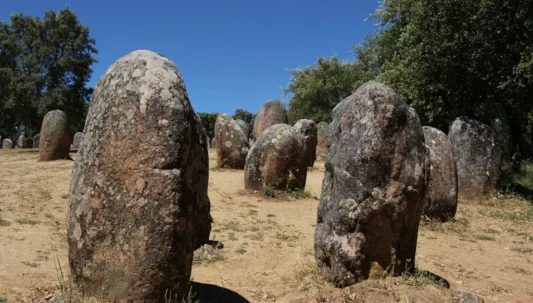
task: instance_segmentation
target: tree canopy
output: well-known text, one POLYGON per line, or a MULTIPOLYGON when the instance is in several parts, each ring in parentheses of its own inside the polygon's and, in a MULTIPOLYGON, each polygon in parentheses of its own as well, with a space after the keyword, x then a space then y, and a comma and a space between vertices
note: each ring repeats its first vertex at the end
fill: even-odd
POLYGON ((50 110, 59 109, 66 112, 72 132, 83 130, 88 103, 91 97, 92 89, 87 87, 92 71, 90 67, 97 60, 92 56, 97 53, 95 46, 95 39, 90 37, 88 27, 83 26, 73 11, 67 8, 59 11, 46 11, 43 18, 27 16, 20 13, 11 15, 10 22, 0 21, 0 134, 4 137, 15 137, 22 129, 29 137, 39 132, 43 117, 50 110))

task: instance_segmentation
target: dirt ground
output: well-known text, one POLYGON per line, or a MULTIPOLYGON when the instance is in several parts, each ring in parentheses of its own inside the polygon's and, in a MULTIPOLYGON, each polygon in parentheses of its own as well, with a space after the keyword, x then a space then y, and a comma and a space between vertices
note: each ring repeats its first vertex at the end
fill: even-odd
MULTIPOLYGON (((311 197, 297 199, 291 196, 274 199, 244 191, 243 171, 218 169, 215 162, 215 153, 211 149, 209 193, 214 221, 211 238, 224 243, 225 247, 217 252, 211 261, 196 259, 191 278, 199 285, 213 285, 235 295, 233 302, 436 302, 457 302, 457 298, 448 290, 423 277, 403 277, 368 281, 346 289, 336 289, 323 281, 314 273, 313 238, 323 173, 323 163, 319 162, 309 171, 306 189, 311 197)), ((445 278, 451 285, 451 289, 463 290, 479 294, 487 302, 533 302, 533 213, 526 201, 502 196, 478 201, 460 200, 456 221, 451 223, 424 222, 420 228, 417 255, 417 267, 445 278)), ((37 162, 38 152, 31 150, 0 150, 0 302, 27 301, 38 301, 40 295, 57 288, 61 279, 58 264, 68 273, 66 233, 68 198, 72 161, 37 162)))

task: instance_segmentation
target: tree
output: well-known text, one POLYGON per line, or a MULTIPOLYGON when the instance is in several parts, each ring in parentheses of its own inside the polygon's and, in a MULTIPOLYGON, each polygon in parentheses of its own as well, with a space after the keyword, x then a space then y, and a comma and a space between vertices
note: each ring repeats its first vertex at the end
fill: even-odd
POLYGON ((533 0, 519 1, 494 0, 384 0, 373 16, 379 25, 378 31, 364 40, 355 50, 365 71, 378 72, 377 80, 389 84, 410 104, 416 109, 423 122, 446 131, 450 122, 458 116, 466 115, 507 131, 499 137, 507 143, 508 156, 516 145, 520 147, 522 155, 532 155, 533 75, 533 0))
POLYGON ((250 112, 244 109, 237 109, 234 114, 233 117, 234 120, 240 119, 249 124, 251 124, 253 125, 255 117, 255 114, 253 114, 250 112))
POLYGON ((288 116, 290 124, 294 124, 297 120, 305 118, 319 122, 323 121, 330 122, 331 118, 331 111, 340 101, 353 93, 357 87, 372 78, 371 73, 363 70, 361 65, 356 62, 341 62, 335 55, 329 59, 323 57, 319 58, 314 66, 289 70, 291 76, 290 83, 284 89, 285 95, 291 95, 289 106, 288 116))
POLYGON ((209 138, 214 138, 214 129, 217 117, 218 117, 219 113, 214 112, 210 113, 203 112, 199 112, 197 113, 201 120, 203 126, 206 131, 209 138))
POLYGON ((17 132, 23 129, 28 138, 39 132, 43 117, 49 110, 60 109, 67 113, 72 132, 79 131, 83 129, 87 109, 93 89, 86 87, 92 72, 90 66, 97 61, 93 56, 97 51, 94 46, 96 41, 90 37, 88 27, 83 26, 73 11, 67 8, 59 11, 46 11, 42 20, 38 17, 25 16, 21 13, 12 15, 9 24, 0 20, 0 130, 4 136, 12 136, 17 132))

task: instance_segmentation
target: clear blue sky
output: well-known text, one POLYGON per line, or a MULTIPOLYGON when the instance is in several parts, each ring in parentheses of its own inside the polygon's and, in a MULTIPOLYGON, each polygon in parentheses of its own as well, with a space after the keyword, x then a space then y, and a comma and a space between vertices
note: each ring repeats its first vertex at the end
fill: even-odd
POLYGON ((99 78, 112 63, 122 56, 137 49, 149 49, 165 55, 176 63, 184 79, 191 102, 197 112, 224 112, 231 114, 240 107, 255 113, 265 101, 272 99, 287 101, 281 90, 290 81, 286 69, 311 65, 321 56, 329 57, 335 53, 342 59, 353 59, 350 45, 359 43, 365 35, 374 31, 372 21, 363 22, 378 6, 378 0, 140 0, 2 0, 0 4, 0 20, 8 21, 10 14, 20 12, 29 15, 42 17, 45 10, 59 10, 67 5, 75 11, 83 24, 90 27, 91 36, 95 38, 99 62, 92 67, 94 72, 90 84, 95 86, 99 78))

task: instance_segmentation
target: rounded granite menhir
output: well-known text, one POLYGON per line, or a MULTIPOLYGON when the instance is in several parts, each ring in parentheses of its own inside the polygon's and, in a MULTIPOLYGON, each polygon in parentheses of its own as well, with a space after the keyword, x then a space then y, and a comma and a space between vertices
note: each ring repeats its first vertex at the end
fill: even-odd
POLYGON ((71 136, 66 113, 60 110, 54 110, 47 113, 44 118, 41 127, 39 149, 40 161, 47 161, 64 159, 68 159, 70 150, 71 140, 71 136))
POLYGON ((76 293, 106 301, 129 302, 163 302, 170 292, 179 302, 186 293, 191 273, 194 250, 208 239, 211 226, 209 201, 207 190, 209 176, 206 133, 189 100, 183 80, 174 63, 162 56, 150 51, 134 51, 115 62, 100 79, 94 91, 84 130, 84 137, 73 168, 70 193, 68 236, 70 269, 76 293))

